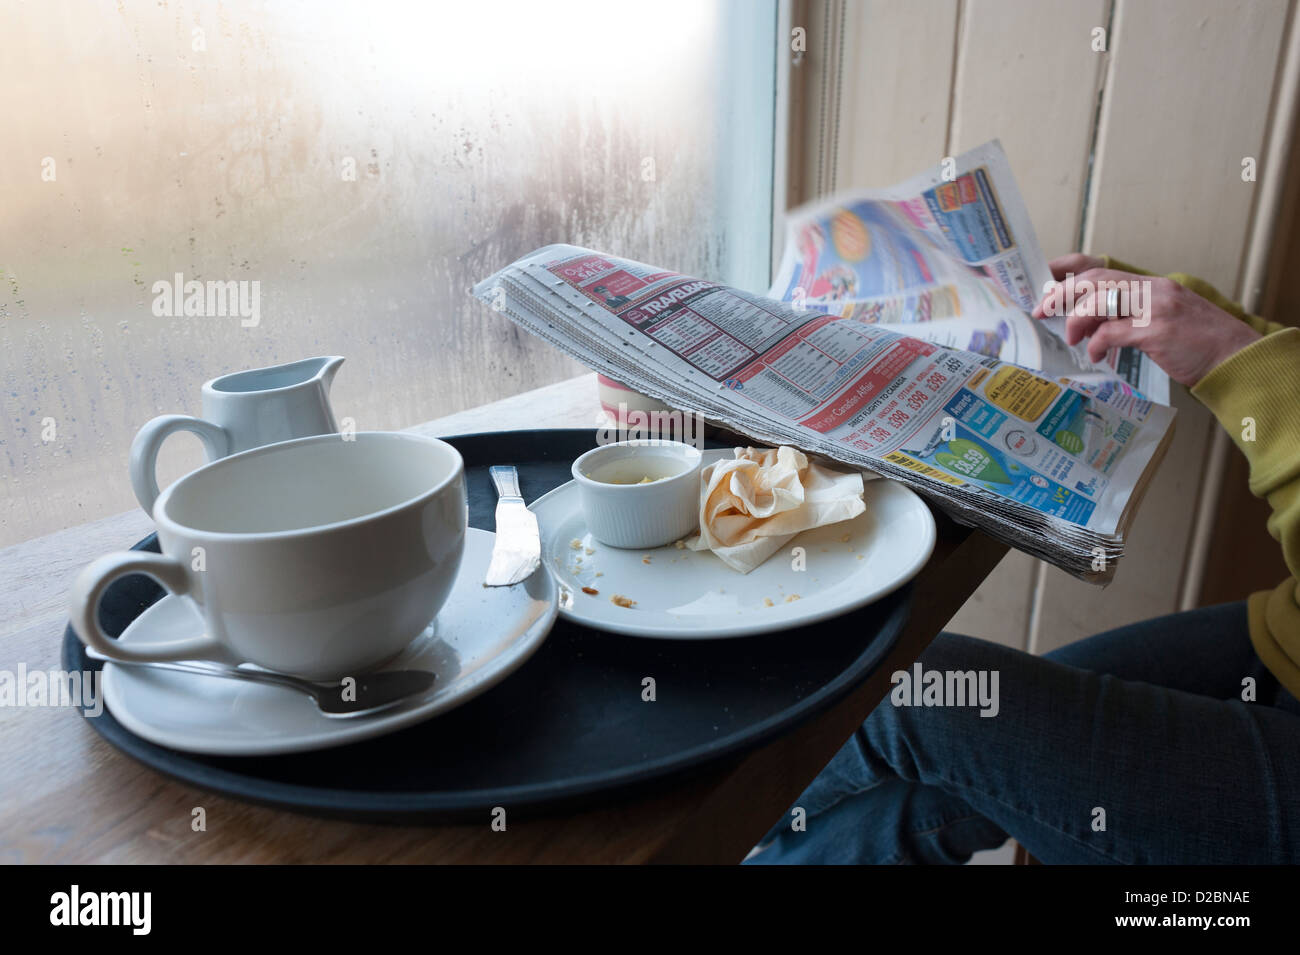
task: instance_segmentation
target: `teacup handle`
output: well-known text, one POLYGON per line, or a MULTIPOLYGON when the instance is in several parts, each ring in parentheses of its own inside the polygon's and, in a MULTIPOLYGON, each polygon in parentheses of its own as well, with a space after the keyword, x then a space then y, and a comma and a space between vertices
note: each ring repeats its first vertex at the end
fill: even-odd
POLYGON ((208 462, 226 456, 230 451, 230 438, 226 430, 205 420, 186 415, 172 414, 156 417, 143 426, 132 443, 129 460, 129 473, 133 489, 143 509, 152 516, 153 505, 160 493, 156 473, 157 457, 162 444, 168 436, 178 431, 190 431, 202 440, 208 462))
POLYGON ((130 662, 141 662, 204 659, 226 660, 221 643, 208 634, 149 645, 147 649, 132 649, 107 636, 98 625, 99 603, 104 593, 113 582, 124 575, 135 573, 146 574, 175 595, 186 595, 190 589, 190 581, 185 567, 178 561, 166 555, 143 551, 132 551, 109 554, 94 561, 80 572, 72 587, 70 615, 73 630, 84 644, 109 658, 130 662))

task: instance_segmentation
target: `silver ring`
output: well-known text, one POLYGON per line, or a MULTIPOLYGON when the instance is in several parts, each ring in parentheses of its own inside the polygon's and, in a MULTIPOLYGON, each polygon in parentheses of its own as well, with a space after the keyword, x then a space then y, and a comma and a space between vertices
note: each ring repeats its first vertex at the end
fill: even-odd
POLYGON ((1105 316, 1109 317, 1120 317, 1119 306, 1120 295, 1118 287, 1112 287, 1107 291, 1106 308, 1105 316))

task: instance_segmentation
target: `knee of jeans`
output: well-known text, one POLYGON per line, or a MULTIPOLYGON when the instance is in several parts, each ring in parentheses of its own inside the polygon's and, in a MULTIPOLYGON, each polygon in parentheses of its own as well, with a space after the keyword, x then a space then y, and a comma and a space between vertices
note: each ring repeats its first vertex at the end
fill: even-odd
MULTIPOLYGON (((902 705, 917 700, 916 689, 910 682, 904 685, 900 676, 894 686, 864 723, 859 731, 864 747, 873 753, 899 777, 912 782, 927 782, 938 774, 945 759, 959 758, 964 739, 971 745, 979 745, 971 733, 981 728, 978 716, 972 724, 973 708, 969 706, 902 705), (913 692, 903 692, 906 685, 913 692)), ((923 671, 982 671, 999 672, 1011 668, 1016 651, 985 641, 945 632, 940 634, 923 652, 917 662, 923 671)), ((915 670, 908 670, 907 677, 915 678, 915 670)))
POLYGON ((886 765, 895 775, 912 782, 918 781, 920 773, 912 743, 924 730, 919 727, 911 709, 897 706, 887 696, 863 724, 859 732, 863 747, 871 752, 886 765))
POLYGON ((863 747, 873 753, 893 774, 906 781, 924 783, 932 781, 939 772, 945 750, 962 735, 968 720, 958 722, 962 714, 950 707, 898 706, 887 696, 865 722, 859 732, 863 747))
POLYGON ((796 804, 810 815, 820 814, 846 798, 850 798, 874 787, 892 775, 887 766, 866 744, 860 730, 846 742, 801 795, 796 804))

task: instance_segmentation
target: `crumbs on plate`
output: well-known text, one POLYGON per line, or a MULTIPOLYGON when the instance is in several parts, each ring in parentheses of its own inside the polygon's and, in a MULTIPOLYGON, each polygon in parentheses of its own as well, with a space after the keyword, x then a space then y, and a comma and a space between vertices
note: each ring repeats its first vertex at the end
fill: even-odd
POLYGON ((636 601, 619 594, 613 594, 610 598, 610 602, 620 607, 631 609, 635 605, 636 601))
POLYGON ((583 586, 581 589, 583 593, 591 595, 597 595, 600 593, 597 589, 587 586, 583 586))

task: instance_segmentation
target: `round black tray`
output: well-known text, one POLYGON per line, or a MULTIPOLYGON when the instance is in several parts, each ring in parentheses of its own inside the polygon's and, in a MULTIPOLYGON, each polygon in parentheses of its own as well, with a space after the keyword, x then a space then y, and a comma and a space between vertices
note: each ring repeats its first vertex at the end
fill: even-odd
MULTIPOLYGON (((193 785, 265 805, 368 821, 433 822, 479 817, 499 805, 515 815, 600 802, 637 792, 748 751, 818 714, 865 679, 895 643, 907 618, 910 588, 904 588, 871 605, 838 618, 787 632, 712 641, 668 641, 607 634, 560 619, 542 648, 515 675, 460 708, 403 731, 348 746, 299 754, 258 757, 203 757, 158 746, 125 730, 108 710, 87 722, 110 743, 152 768, 193 785), (655 678, 657 701, 642 701, 642 679, 655 678)), ((528 501, 569 480, 570 461, 596 444, 594 430, 544 430, 480 434, 449 438, 465 458, 471 526, 492 530, 496 498, 486 470, 492 464, 515 464, 528 501)), ((135 574, 113 584, 100 607, 104 630, 114 637, 164 593, 152 580, 135 574)), ((98 669, 69 627, 64 637, 64 665, 70 672, 98 669)), ((158 550, 155 535, 136 544, 136 549, 158 550)))

